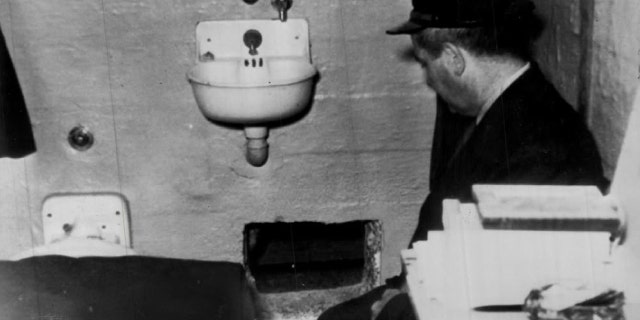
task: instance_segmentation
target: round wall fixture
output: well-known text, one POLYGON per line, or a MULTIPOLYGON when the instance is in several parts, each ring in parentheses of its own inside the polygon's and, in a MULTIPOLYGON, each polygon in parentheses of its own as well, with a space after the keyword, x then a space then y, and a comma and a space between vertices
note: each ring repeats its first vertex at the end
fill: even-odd
POLYGON ((80 125, 75 127, 69 132, 68 137, 68 141, 71 147, 79 151, 84 151, 90 149, 94 142, 94 137, 90 130, 84 126, 80 125))
POLYGON ((244 2, 251 5, 256 3, 258 1, 256 0, 243 0, 244 2))

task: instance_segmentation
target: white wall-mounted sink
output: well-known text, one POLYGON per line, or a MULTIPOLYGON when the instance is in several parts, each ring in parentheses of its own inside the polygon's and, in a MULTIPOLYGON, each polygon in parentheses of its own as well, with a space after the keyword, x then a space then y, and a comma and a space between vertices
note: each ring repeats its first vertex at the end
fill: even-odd
MULTIPOLYGON (((263 124, 284 119, 292 116, 303 110, 309 104, 313 87, 313 78, 317 71, 309 62, 299 58, 263 58, 262 66, 252 67, 250 61, 248 67, 243 60, 236 59, 210 62, 198 64, 189 71, 188 76, 198 105, 202 113, 210 120, 220 122, 242 125, 254 125, 263 124)), ((260 61, 255 64, 260 66, 260 61)))
POLYGON ((314 82, 317 71, 310 61, 308 27, 306 20, 300 19, 288 19, 285 23, 278 20, 241 20, 200 22, 196 28, 196 37, 197 51, 196 64, 186 75, 192 87, 197 105, 205 117, 215 122, 244 126, 247 139, 247 159, 253 166, 261 166, 266 162, 268 146, 266 139, 268 135, 267 125, 276 121, 284 120, 302 112, 311 102, 314 82))

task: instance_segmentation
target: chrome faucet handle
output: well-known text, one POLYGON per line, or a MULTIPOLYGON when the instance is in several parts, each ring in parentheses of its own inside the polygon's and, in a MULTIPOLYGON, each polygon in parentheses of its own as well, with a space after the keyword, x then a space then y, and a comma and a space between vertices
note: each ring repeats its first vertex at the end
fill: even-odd
POLYGON ((279 15, 279 19, 283 22, 287 21, 287 11, 291 8, 292 4, 292 0, 272 0, 271 3, 274 8, 278 11, 279 15))

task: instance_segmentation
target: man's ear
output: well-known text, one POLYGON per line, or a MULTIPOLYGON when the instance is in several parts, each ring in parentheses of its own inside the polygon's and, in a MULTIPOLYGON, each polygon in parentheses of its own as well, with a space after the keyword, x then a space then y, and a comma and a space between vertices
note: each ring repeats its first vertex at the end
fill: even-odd
POLYGON ((453 74, 457 76, 461 76, 464 72, 466 68, 466 63, 467 63, 460 47, 454 44, 448 42, 443 44, 443 54, 446 58, 446 64, 449 69, 453 74))

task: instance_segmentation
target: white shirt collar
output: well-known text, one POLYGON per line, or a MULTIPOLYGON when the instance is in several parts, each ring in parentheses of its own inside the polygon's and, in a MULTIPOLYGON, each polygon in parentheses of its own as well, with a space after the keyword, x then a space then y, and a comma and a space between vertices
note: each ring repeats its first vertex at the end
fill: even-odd
POLYGON ((524 66, 508 78, 503 83, 490 97, 481 108, 479 113, 476 117, 476 122, 475 120, 476 125, 479 124, 482 119, 486 113, 494 103, 507 88, 521 76, 530 69, 531 65, 528 61, 524 66))

